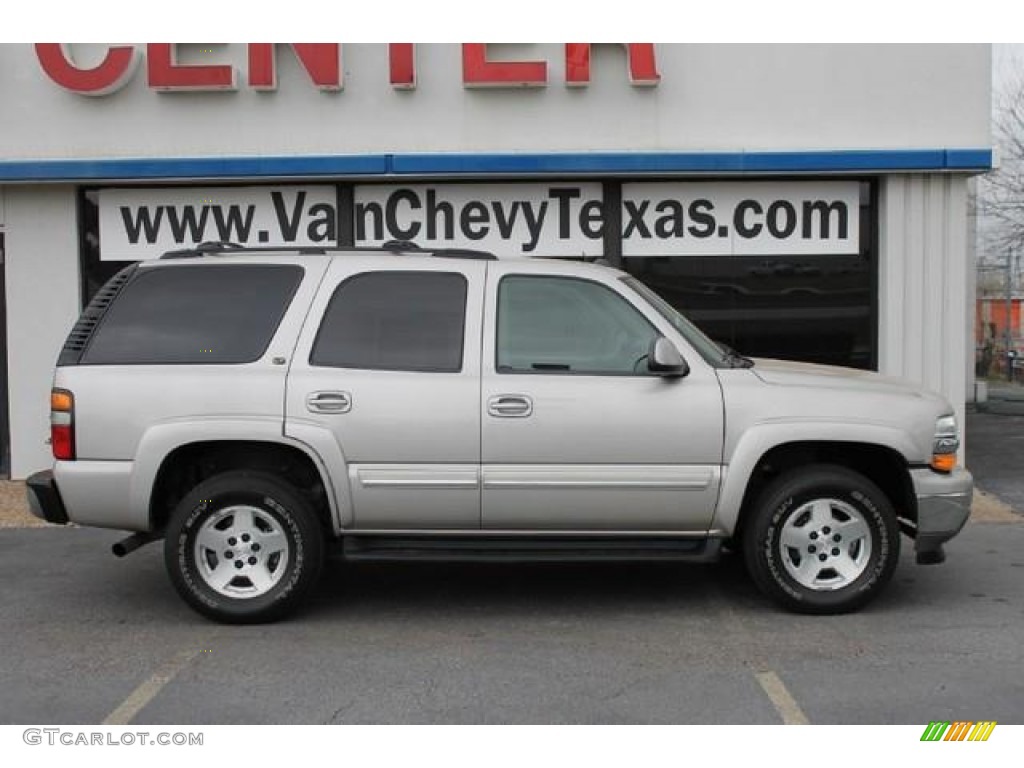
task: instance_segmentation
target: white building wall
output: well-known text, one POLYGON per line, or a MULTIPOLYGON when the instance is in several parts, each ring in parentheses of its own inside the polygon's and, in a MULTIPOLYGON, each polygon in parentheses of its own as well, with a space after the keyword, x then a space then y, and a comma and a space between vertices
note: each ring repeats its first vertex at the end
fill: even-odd
POLYGON ((881 183, 879 206, 879 372, 906 378, 944 395, 954 404, 959 422, 963 426, 966 394, 964 367, 968 344, 967 247, 967 178, 960 175, 910 174, 885 177, 881 183))
POLYGON ((18 479, 52 464, 50 448, 46 441, 49 436, 49 395, 55 362, 64 340, 80 309, 79 276, 75 192, 71 186, 28 187, 6 187, 6 285, 11 454, 11 478, 18 479))

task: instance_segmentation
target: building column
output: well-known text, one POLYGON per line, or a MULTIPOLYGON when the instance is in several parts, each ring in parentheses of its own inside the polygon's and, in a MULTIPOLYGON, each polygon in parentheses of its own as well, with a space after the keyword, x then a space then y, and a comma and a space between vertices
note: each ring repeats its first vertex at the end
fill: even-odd
POLYGON ((7 342, 11 449, 11 478, 18 479, 51 465, 52 457, 49 445, 49 394, 58 353, 80 309, 78 241, 75 190, 72 186, 8 186, 5 192, 7 342))
POLYGON ((968 280, 967 176, 950 174, 904 174, 884 177, 880 186, 879 215, 879 372, 905 378, 943 395, 952 403, 963 431, 967 377, 964 370, 973 319, 968 320, 970 284, 968 280))

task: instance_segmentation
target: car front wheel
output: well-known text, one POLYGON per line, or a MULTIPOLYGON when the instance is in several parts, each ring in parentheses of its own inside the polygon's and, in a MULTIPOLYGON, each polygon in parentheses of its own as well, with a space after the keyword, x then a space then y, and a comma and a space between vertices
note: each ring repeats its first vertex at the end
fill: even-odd
POLYGON ((165 563, 174 587, 189 605, 208 618, 227 623, 256 623, 277 620, 298 607, 318 581, 323 559, 323 537, 313 508, 292 486, 271 474, 245 470, 221 473, 200 483, 178 503, 168 525, 165 541, 165 563))
POLYGON ((790 471, 773 481, 761 494, 743 540, 745 562, 753 579, 763 592, 787 608, 804 613, 822 614, 841 613, 858 609, 876 596, 891 578, 899 558, 899 531, 896 515, 886 495, 866 477, 844 467, 820 465, 790 471))

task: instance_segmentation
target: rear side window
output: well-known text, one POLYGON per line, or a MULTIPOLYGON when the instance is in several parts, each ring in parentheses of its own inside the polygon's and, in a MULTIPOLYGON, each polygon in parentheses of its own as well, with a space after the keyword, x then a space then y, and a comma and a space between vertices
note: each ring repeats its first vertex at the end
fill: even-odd
POLYGON ((467 283, 463 275, 453 273, 388 271, 364 273, 350 278, 338 286, 328 305, 310 356, 311 365, 359 369, 431 372, 460 372, 462 365, 467 283))
POLYGON ((264 353, 302 278, 303 269, 296 265, 194 265, 140 270, 107 311, 83 355, 81 364, 247 363, 259 359, 264 353))

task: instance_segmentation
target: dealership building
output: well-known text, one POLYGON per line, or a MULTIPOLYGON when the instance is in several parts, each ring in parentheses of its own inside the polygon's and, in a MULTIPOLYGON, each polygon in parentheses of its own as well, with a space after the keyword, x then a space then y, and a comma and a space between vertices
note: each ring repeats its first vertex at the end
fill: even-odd
POLYGON ((968 213, 968 180, 991 167, 989 45, 451 44, 268 44, 0 45, 0 137, 0 243, 3 308, 2 445, 5 469, 16 479, 49 465, 49 387, 59 348, 85 302, 123 265, 208 240, 267 246, 375 245, 405 239, 426 247, 469 247, 525 258, 604 259, 647 283, 715 338, 748 355, 844 365, 908 378, 946 395, 962 414, 974 363, 974 269, 968 213))

